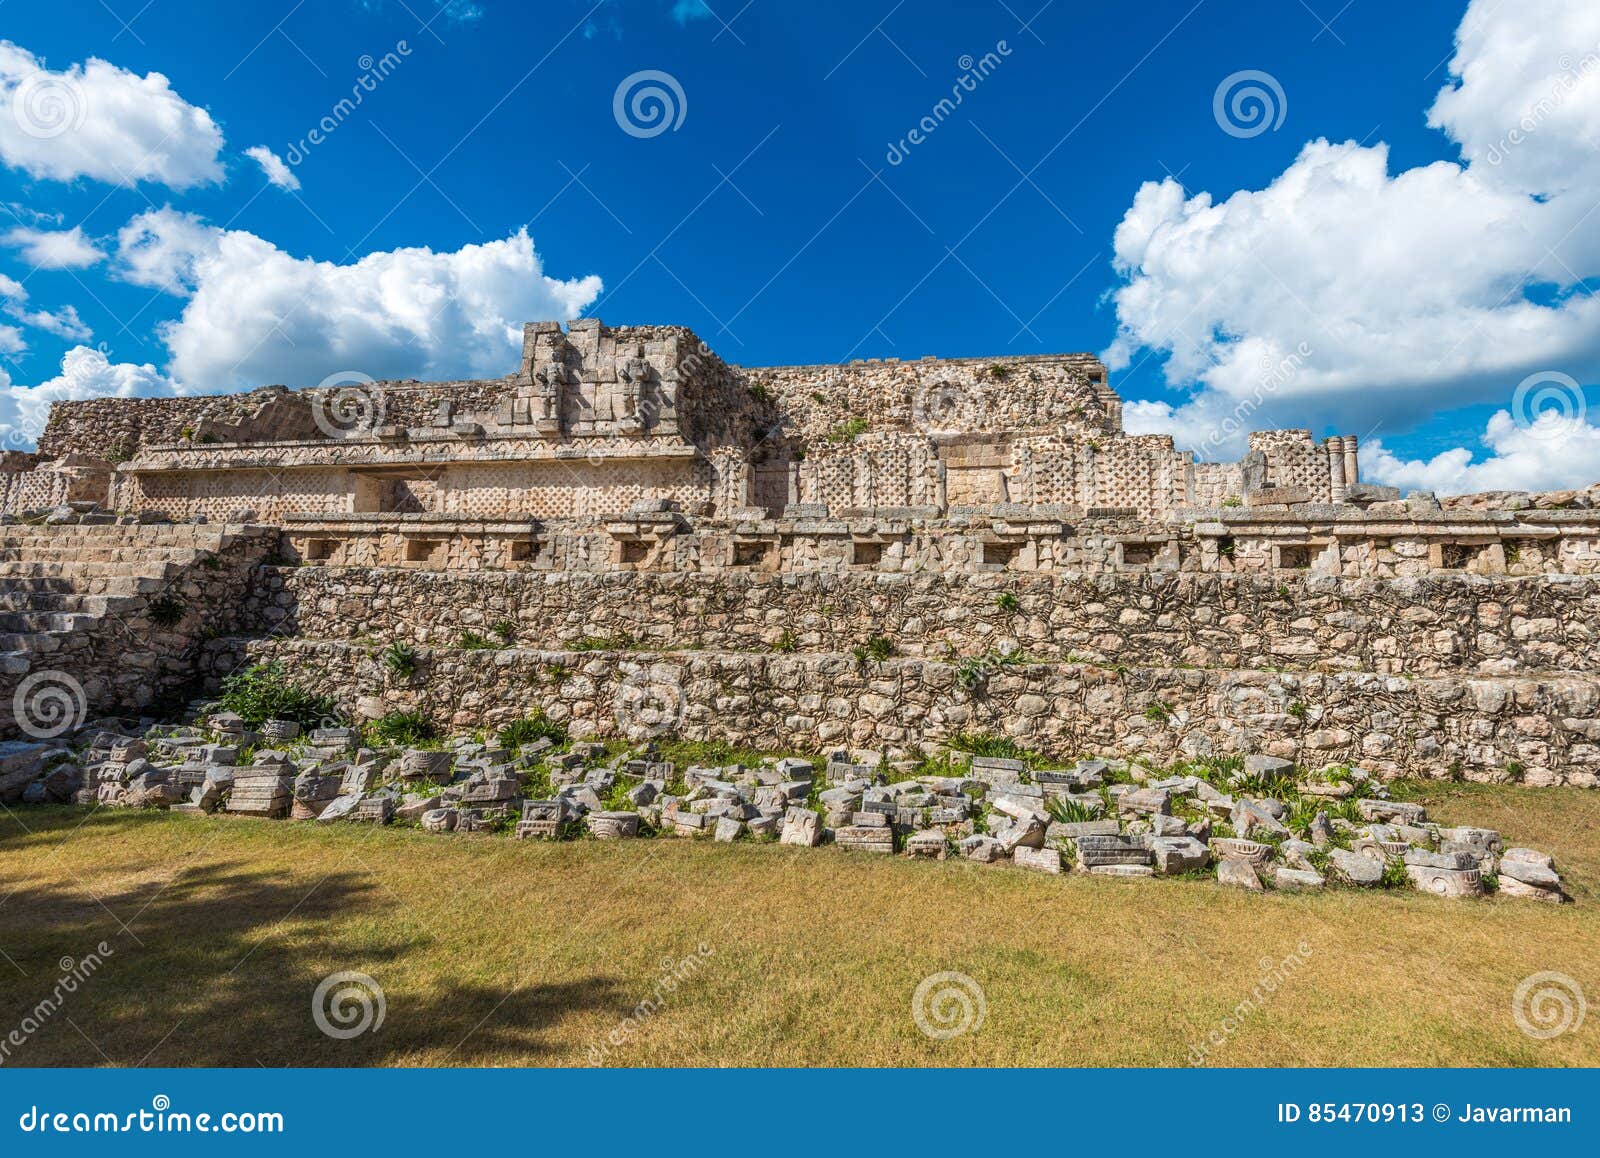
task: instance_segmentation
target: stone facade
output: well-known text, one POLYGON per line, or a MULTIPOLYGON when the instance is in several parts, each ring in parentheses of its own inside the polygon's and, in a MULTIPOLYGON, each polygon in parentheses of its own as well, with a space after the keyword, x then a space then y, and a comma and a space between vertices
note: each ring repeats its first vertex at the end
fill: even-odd
POLYGON ((520 364, 502 380, 365 382, 209 398, 109 399, 56 405, 37 453, 0 459, 0 595, 11 632, 0 637, 1 694, 43 669, 70 674, 93 709, 140 711, 193 678, 215 680, 242 662, 279 656, 353 714, 416 709, 459 728, 494 724, 540 707, 599 736, 623 730, 637 684, 674 687, 684 733, 766 746, 847 742, 909 753, 963 731, 995 731, 1054 752, 1163 758, 1193 752, 1262 752, 1374 772, 1590 784, 1600 766, 1595 684, 1600 667, 1600 491, 1439 501, 1362 483, 1355 438, 1286 430, 1253 434, 1240 462, 1199 464, 1164 436, 1128 436, 1103 364, 1088 354, 750 369, 729 365, 681 326, 608 327, 593 320, 527 325, 520 364), (379 653, 396 642, 420 649, 420 676, 395 681, 379 653), (109 610, 132 640, 129 662, 111 651, 109 610))
POLYGON ((263 567, 241 614, 249 632, 319 639, 454 646, 464 632, 489 633, 491 625, 510 626, 508 645, 547 650, 571 649, 599 640, 626 640, 629 648, 676 651, 849 653, 875 636, 889 640, 896 656, 958 662, 1014 649, 1031 661, 1259 670, 1273 668, 1418 676, 1600 671, 1600 586, 1582 577, 1532 583, 1516 579, 1462 576, 1432 580, 1307 580, 1285 585, 1272 578, 1199 574, 982 576, 619 572, 483 573, 395 568, 263 567))
POLYGON ((1001 666, 978 687, 967 686, 957 664, 916 659, 872 661, 845 655, 429 649, 411 677, 395 678, 373 646, 273 638, 254 641, 217 641, 209 646, 209 661, 222 673, 251 661, 279 659, 311 688, 337 697, 347 709, 416 710, 455 729, 507 724, 535 705, 582 737, 627 734, 642 691, 682 734, 769 749, 847 745, 901 755, 963 730, 1009 736, 1052 754, 1103 753, 1164 763, 1186 756, 1244 752, 1270 754, 1312 767, 1346 763, 1380 775, 1459 775, 1472 779, 1505 779, 1508 765, 1527 783, 1600 786, 1600 676, 1418 679, 1362 673, 1265 672, 1049 663, 1001 666))

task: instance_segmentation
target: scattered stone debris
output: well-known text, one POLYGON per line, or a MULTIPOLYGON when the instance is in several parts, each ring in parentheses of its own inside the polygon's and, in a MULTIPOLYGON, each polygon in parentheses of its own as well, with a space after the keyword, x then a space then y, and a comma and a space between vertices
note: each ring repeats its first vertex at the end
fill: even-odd
POLYGON ((133 807, 327 823, 408 824, 438 834, 514 833, 518 839, 557 840, 585 837, 613 841, 674 835, 723 843, 761 841, 935 860, 952 856, 1057 875, 1067 871, 1110 877, 1206 877, 1247 891, 1407 887, 1453 899, 1487 893, 1557 904, 1568 899, 1549 853, 1506 844, 1494 829, 1440 826, 1420 804, 1391 799, 1384 783, 1342 766, 1311 775, 1285 760, 1261 756, 1195 762, 1163 774, 1129 761, 1088 759, 1060 768, 1037 768, 1020 759, 943 752, 929 768, 867 752, 834 752, 824 761, 769 757, 747 765, 677 767, 653 746, 616 751, 597 743, 557 743, 546 737, 512 749, 465 736, 426 746, 368 748, 353 728, 302 729, 294 720, 268 720, 253 728, 231 712, 198 713, 192 725, 135 728, 115 719, 81 728, 74 742, 0 742, 0 801, 133 807))

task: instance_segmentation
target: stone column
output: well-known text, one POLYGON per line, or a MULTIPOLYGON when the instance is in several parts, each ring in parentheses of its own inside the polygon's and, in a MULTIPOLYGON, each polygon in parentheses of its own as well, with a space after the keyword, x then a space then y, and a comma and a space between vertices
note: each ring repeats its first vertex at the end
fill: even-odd
POLYGON ((1324 448, 1327 460, 1330 486, 1330 502, 1337 504, 1344 502, 1346 490, 1346 480, 1344 440, 1341 436, 1333 435, 1325 439, 1324 448))
POLYGON ((1352 485, 1360 481, 1359 475, 1358 452, 1358 437, 1353 435, 1343 436, 1344 471, 1346 485, 1352 485))

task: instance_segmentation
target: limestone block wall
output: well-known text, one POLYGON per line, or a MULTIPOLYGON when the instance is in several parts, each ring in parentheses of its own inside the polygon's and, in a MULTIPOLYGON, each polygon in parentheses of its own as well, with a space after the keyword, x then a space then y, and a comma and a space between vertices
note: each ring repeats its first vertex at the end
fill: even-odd
POLYGON ((0 737, 17 733, 16 712, 38 711, 38 723, 51 722, 49 701, 15 694, 23 680, 37 675, 43 697, 53 688, 71 687, 82 719, 107 712, 135 713, 192 683, 200 670, 199 643, 240 630, 239 616, 260 564, 278 551, 279 533, 275 528, 231 526, 66 525, 0 527, 0 556, 6 573, 0 580, 0 607, 9 622, 4 663, 0 665, 0 737))
POLYGON ((1188 492, 1190 505, 1201 508, 1219 508, 1230 501, 1236 504, 1241 502, 1244 488, 1242 463, 1215 463, 1195 462, 1189 469, 1188 492))
POLYGON ((1594 786, 1600 779, 1600 679, 1593 677, 1413 679, 1358 673, 1320 674, 1055 664, 1005 670, 979 690, 966 690, 952 664, 916 659, 858 662, 849 656, 728 654, 427 651, 413 675, 402 680, 386 670, 374 649, 337 642, 214 640, 206 661, 220 673, 252 660, 281 659, 307 684, 338 699, 347 710, 418 710, 450 728, 495 727, 539 707, 580 735, 612 735, 644 696, 676 734, 776 749, 823 748, 843 744, 886 748, 893 756, 962 730, 1003 734, 1057 756, 1106 755, 1147 758, 1159 764, 1189 753, 1264 752, 1315 766, 1344 762, 1387 777, 1402 775, 1505 779, 1509 768, 1528 783, 1594 786))
MULTIPOLYGON (((405 558, 408 538, 437 538, 445 532, 426 523, 441 520, 456 528, 448 533, 524 537, 530 549, 515 556, 476 552, 452 557, 451 567, 568 570, 784 572, 823 571, 874 574, 1075 572, 1084 574, 1209 573, 1264 576, 1404 578, 1438 574, 1528 575, 1600 575, 1600 519, 1584 511, 1541 512, 1535 525, 1452 511, 1429 521, 1351 518, 1351 509, 1323 508, 1324 517, 1305 519, 1298 513, 1187 512, 1195 521, 1173 522, 1052 507, 997 508, 991 516, 942 520, 911 507, 848 518, 733 519, 702 519, 706 504, 685 501, 676 509, 649 514, 596 510, 585 517, 542 521, 535 525, 472 512, 400 515, 291 515, 288 557, 334 565, 381 566, 405 558)), ((733 487, 717 504, 738 501, 733 487)))
POLYGON ((365 639, 451 646, 463 633, 508 620, 520 645, 559 650, 585 640, 624 638, 637 647, 668 650, 848 652, 875 636, 886 637, 900 655, 957 661, 1017 648, 1034 660, 1229 668, 1289 668, 1419 675, 1483 672, 1600 671, 1600 584, 1582 579, 1296 580, 1193 574, 1101 575, 971 575, 555 573, 451 574, 434 571, 310 566, 264 568, 242 608, 245 629, 323 639, 365 639))
POLYGON ((928 433, 1070 428, 1077 431, 1107 433, 1121 431, 1121 401, 1107 385, 1106 367, 1091 354, 1053 356, 864 361, 806 366, 740 368, 748 385, 775 398, 783 415, 785 431, 810 448, 821 447, 844 423, 861 422, 869 431, 916 430, 928 433))

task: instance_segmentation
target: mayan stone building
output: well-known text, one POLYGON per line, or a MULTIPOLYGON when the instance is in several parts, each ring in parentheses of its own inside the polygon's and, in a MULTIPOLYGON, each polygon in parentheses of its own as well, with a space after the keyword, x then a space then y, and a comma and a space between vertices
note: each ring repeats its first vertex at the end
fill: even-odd
POLYGON ((70 674, 92 711, 140 711, 259 658, 283 658, 358 714, 413 707, 454 726, 477 726, 539 706, 596 736, 615 730, 623 703, 664 696, 675 728, 757 744, 854 744, 906 750, 964 728, 1027 736, 1037 746, 1110 752, 1255 751, 1397 771, 1592 783, 1599 766, 1600 492, 1488 496, 1444 503, 1362 483, 1356 438, 1287 430, 1253 434, 1240 462, 1200 463, 1165 436, 1128 436, 1105 367, 1090 354, 880 362, 753 369, 729 365, 682 326, 610 327, 588 320, 528 324, 519 367, 502 379, 433 383, 345 378, 313 390, 57 403, 36 451, 0 460, 0 694, 45 670, 70 674), (400 679, 377 659, 395 641, 422 650, 417 672, 400 679))

